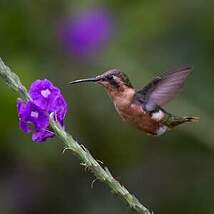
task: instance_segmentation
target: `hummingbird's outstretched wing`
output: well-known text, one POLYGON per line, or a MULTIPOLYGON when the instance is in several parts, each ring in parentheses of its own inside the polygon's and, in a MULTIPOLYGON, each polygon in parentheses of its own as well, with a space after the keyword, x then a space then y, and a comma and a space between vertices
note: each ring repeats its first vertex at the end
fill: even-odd
POLYGON ((144 108, 145 107, 147 111, 153 111, 158 106, 163 106, 171 100, 179 93, 183 86, 184 81, 191 71, 191 67, 184 67, 173 72, 165 74, 165 75, 161 77, 157 77, 148 84, 142 89, 136 92, 135 97, 134 99, 139 102, 144 104, 144 108))

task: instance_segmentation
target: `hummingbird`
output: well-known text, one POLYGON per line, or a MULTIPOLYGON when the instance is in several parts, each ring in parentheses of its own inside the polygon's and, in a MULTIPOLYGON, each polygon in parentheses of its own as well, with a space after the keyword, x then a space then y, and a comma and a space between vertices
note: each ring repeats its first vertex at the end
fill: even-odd
POLYGON ((187 122, 191 122, 198 121, 199 117, 187 117, 177 116, 166 111, 163 108, 168 102, 175 98, 176 95, 180 92, 183 87, 185 80, 191 71, 191 67, 184 67, 168 73, 156 77, 151 81, 143 88, 139 90, 135 89, 132 85, 129 79, 126 74, 117 69, 112 69, 107 71, 100 75, 91 78, 81 79, 70 82, 70 84, 74 84, 88 82, 93 82, 99 84, 105 88, 113 103, 117 111, 124 121, 126 121, 135 127, 143 131, 148 134, 158 136, 163 134, 167 131, 179 125, 187 122))

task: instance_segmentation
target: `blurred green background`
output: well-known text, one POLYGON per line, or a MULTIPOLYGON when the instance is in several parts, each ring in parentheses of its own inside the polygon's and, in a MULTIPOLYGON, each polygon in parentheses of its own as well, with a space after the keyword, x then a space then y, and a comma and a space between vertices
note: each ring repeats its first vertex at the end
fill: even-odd
MULTIPOLYGON (((214 15, 213 10, 214 4, 212 0, 177 0, 173 1, 165 0, 140 0, 126 1, 116 0, 96 1, 72 0, 51 1, 39 0, 35 1, 19 0, 0 0, 0 55, 6 63, 19 74, 24 84, 29 87, 33 80, 47 78, 54 82, 61 89, 69 104, 69 111, 66 122, 67 128, 77 140, 86 146, 98 160, 102 160, 110 169, 115 177, 140 199, 144 205, 159 214, 174 213, 213 214, 214 210, 213 196, 214 192, 214 132, 214 101, 213 97, 214 79, 213 69, 214 65, 214 15), (189 115, 200 116, 200 122, 196 124, 186 124, 158 138, 149 137, 121 121, 103 88, 92 84, 73 86, 67 86, 68 81, 101 73, 111 68, 119 68, 127 74, 136 87, 140 88, 157 74, 175 69, 184 65, 193 65, 194 69, 187 81, 182 95, 165 108, 179 115, 189 115), (93 50, 93 43, 87 50, 87 54, 81 52, 77 54, 72 48, 73 41, 64 40, 60 35, 62 24, 69 17, 81 16, 86 11, 93 11, 94 7, 98 11, 100 7, 107 14, 108 24, 104 26, 107 30, 105 39, 101 39, 93 50)), ((90 185, 95 178, 81 168, 77 159, 69 152, 62 154, 63 146, 55 139, 42 144, 31 143, 31 135, 26 135, 19 129, 16 108, 16 94, 12 92, 1 81, 0 88, 0 140, 0 213, 4 214, 53 213, 103 214, 108 213, 131 213, 124 205, 112 196, 109 190, 102 184, 95 182, 92 190, 90 185)), ((99 24, 96 30, 90 32, 90 27, 84 35, 93 34, 99 35, 99 24)))

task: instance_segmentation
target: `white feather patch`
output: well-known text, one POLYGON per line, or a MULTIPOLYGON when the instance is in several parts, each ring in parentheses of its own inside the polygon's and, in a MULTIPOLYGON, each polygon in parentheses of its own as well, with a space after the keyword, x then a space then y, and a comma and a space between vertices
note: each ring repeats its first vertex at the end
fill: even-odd
POLYGON ((160 110, 157 112, 153 113, 151 118, 155 120, 156 121, 160 121, 164 116, 164 112, 160 110))
POLYGON ((157 136, 159 136, 165 133, 168 129, 168 127, 166 126, 160 126, 156 131, 157 136))

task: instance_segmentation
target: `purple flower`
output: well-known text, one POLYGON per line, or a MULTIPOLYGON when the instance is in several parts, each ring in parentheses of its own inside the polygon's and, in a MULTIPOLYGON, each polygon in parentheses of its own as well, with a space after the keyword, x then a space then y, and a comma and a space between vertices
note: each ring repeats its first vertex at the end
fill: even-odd
POLYGON ((64 121, 67 111, 67 104, 63 96, 61 95, 60 95, 56 97, 55 98, 53 102, 49 111, 49 113, 53 112, 55 113, 55 117, 56 119, 61 125, 62 126, 64 125, 64 121))
POLYGON ((84 11, 80 13, 73 17, 71 17, 64 21, 59 27, 59 33, 60 39, 64 45, 65 49, 71 52, 77 56, 90 56, 95 54, 108 40, 111 34, 112 26, 111 19, 109 15, 106 10, 100 9, 94 9, 92 10, 84 11))
POLYGON ((25 133, 33 132, 32 140, 36 142, 42 142, 49 138, 53 137, 55 135, 51 130, 49 122, 49 116, 53 111, 55 120, 61 124, 61 126, 64 126, 64 121, 67 111, 67 104, 59 89, 54 86, 50 81, 45 79, 46 80, 38 80, 32 83, 30 88, 29 93, 31 100, 27 102, 20 100, 17 101, 17 105, 20 127, 25 133))
POLYGON ((31 101, 27 102, 21 101, 23 100, 18 100, 17 103, 18 115, 20 119, 20 126, 23 130, 24 132, 28 133, 32 131, 33 131, 32 128, 36 130, 37 131, 42 129, 46 129, 49 125, 48 119, 48 115, 42 109, 37 106, 32 102, 31 101))
POLYGON ((52 104, 56 97, 60 94, 60 90, 53 85, 50 81, 45 79, 46 80, 37 80, 34 82, 32 84, 29 90, 29 94, 35 104, 44 110, 49 110, 52 105, 52 104))

